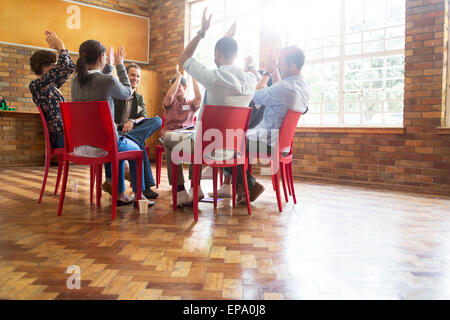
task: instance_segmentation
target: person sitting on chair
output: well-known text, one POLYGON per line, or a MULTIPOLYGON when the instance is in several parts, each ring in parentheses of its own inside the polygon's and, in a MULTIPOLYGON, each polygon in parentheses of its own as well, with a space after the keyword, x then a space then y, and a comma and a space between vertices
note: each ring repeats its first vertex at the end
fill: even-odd
MULTIPOLYGON (((197 82, 193 79, 193 87, 195 96, 193 100, 187 100, 186 97, 187 82, 180 72, 177 65, 176 71, 178 75, 170 81, 172 85, 168 91, 164 99, 164 105, 165 125, 163 129, 163 144, 165 151, 167 162, 167 171, 169 183, 172 186, 172 162, 170 156, 173 148, 178 144, 179 140, 187 139, 191 138, 189 133, 177 132, 174 130, 186 128, 193 128, 194 124, 193 119, 200 106, 202 98, 197 82)), ((188 206, 193 204, 192 191, 188 194, 184 185, 184 178, 182 165, 178 166, 177 206, 188 206)), ((189 167, 190 178, 192 178, 192 163, 189 167)))
MULTIPOLYGON (((305 59, 304 53, 300 48, 294 47, 287 47, 280 50, 278 58, 273 51, 268 59, 266 71, 260 80, 253 98, 256 105, 266 105, 262 121, 255 128, 248 130, 247 137, 247 150, 257 151, 268 155, 272 155, 278 152, 278 132, 288 111, 293 110, 305 113, 308 109, 308 104, 311 94, 309 86, 304 79, 301 72, 305 59), (267 83, 272 76, 273 86, 267 87, 267 83)), ((264 190, 264 187, 247 171, 247 179, 251 202, 255 201, 264 190)), ((242 170, 237 169, 238 190, 237 191, 238 203, 245 202, 244 190, 242 182, 242 170)), ((223 170, 231 173, 228 167, 223 170)), ((290 150, 281 150, 283 152, 290 150)))
MULTIPOLYGON (((238 54, 238 45, 236 41, 233 37, 236 31, 236 23, 235 21, 223 37, 217 41, 214 50, 214 59, 217 69, 210 69, 192 57, 200 41, 204 38, 206 33, 210 26, 212 15, 207 18, 207 8, 203 12, 201 28, 197 34, 189 43, 180 55, 179 61, 185 71, 201 84, 205 87, 205 93, 198 117, 200 120, 203 111, 204 105, 211 105, 237 107, 248 107, 254 93, 257 83, 257 79, 254 73, 250 71, 246 72, 234 64, 238 54)), ((199 124, 197 124, 194 135, 191 135, 191 139, 195 139, 199 124)), ((203 193, 200 187, 199 192, 199 198, 203 198, 203 193)))
POLYGON ((51 48, 58 51, 58 59, 54 52, 43 50, 36 51, 30 58, 30 64, 32 71, 39 77, 28 85, 33 98, 34 103, 41 108, 47 123, 51 145, 52 148, 64 148, 64 140, 62 118, 59 103, 65 101, 59 89, 68 79, 75 70, 75 65, 71 59, 61 39, 52 31, 45 31, 46 40, 51 48))
MULTIPOLYGON (((71 84, 72 101, 108 101, 112 117, 114 118, 114 99, 126 99, 131 96, 132 90, 125 68, 123 64, 125 53, 123 46, 119 48, 115 55, 112 46, 107 56, 106 49, 99 41, 93 40, 87 40, 80 45, 79 52, 80 56, 76 64, 77 75, 71 84), (119 80, 113 77, 112 72, 112 64, 115 64, 119 80)), ((124 169, 124 161, 119 161, 119 170, 118 197, 117 206, 129 204, 134 201, 125 194, 124 169)), ((119 136, 116 131, 118 152, 141 150, 139 146, 132 140, 124 136, 119 136)), ((74 153, 78 153, 83 156, 100 156, 103 150, 89 146, 82 146, 75 148, 74 153)), ((133 192, 137 193, 136 161, 129 161, 130 165, 130 173, 133 192)), ((111 162, 105 165, 105 173, 111 177, 111 162)), ((142 189, 145 190, 145 181, 143 177, 139 177, 142 181, 142 189)), ((154 201, 148 200, 148 206, 154 205, 154 201)), ((141 199, 146 200, 145 196, 141 193, 141 199)), ((133 205, 137 206, 137 201, 135 200, 133 205)), ((138 199, 135 195, 134 199, 138 199)))
MULTIPOLYGON (((140 82, 140 67, 136 64, 131 64, 126 67, 132 90, 132 93, 129 99, 114 99, 115 113, 115 122, 119 132, 119 135, 123 135, 137 143, 143 152, 143 167, 145 187, 143 193, 147 199, 156 199, 159 194, 150 188, 156 185, 152 173, 150 163, 146 149, 145 142, 149 137, 161 127, 162 121, 160 117, 147 118, 146 108, 143 100, 143 96, 137 93, 137 88, 140 82)), ((102 188, 105 192, 111 194, 112 189, 109 180, 112 177, 106 176, 108 180, 103 183, 102 188)), ((127 179, 127 171, 125 177, 127 179)))

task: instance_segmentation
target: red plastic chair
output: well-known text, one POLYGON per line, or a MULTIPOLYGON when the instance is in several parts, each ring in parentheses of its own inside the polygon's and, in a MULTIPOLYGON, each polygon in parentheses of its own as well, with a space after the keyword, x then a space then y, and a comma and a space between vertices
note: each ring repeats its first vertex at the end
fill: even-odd
POLYGON ((42 198, 44 193, 49 171, 51 158, 56 155, 58 155, 58 170, 56 184, 54 192, 56 196, 59 185, 64 161, 64 148, 52 148, 51 146, 48 129, 44 115, 42 110, 40 106, 37 107, 40 113, 42 124, 44 129, 45 141, 45 163, 44 176, 41 189, 39 198, 38 203, 42 203, 42 198))
MULTIPOLYGON (((56 155, 58 155, 58 170, 56 183, 54 193, 56 196, 59 185, 63 167, 64 161, 64 148, 52 148, 50 142, 48 129, 45 118, 43 114, 42 109, 38 106, 44 130, 45 140, 45 158, 46 156, 45 162, 44 177, 39 198, 37 203, 41 203, 45 188, 49 171, 51 158, 56 155)), ((90 174, 91 178, 90 191, 90 201, 92 204, 93 198, 93 192, 94 186, 93 177, 95 174, 95 167, 91 166, 90 174)))
MULTIPOLYGON (((197 132, 194 155, 190 154, 180 154, 181 161, 193 163, 193 175, 192 180, 193 192, 194 220, 198 222, 198 191, 200 171, 201 165, 207 165, 213 167, 213 178, 214 208, 217 208, 217 178, 218 168, 233 167, 232 181, 233 185, 233 195, 232 199, 233 207, 236 206, 237 165, 243 165, 243 180, 247 204, 248 215, 251 215, 251 207, 250 205, 246 173, 248 168, 248 164, 246 154, 246 134, 251 112, 251 108, 245 107, 237 107, 205 105, 203 111, 201 120, 202 122, 201 131, 197 132), (215 148, 211 149, 213 144, 228 150, 228 153, 235 155, 231 159, 226 161, 209 157, 215 148), (224 141, 215 141, 216 137, 219 132, 224 141), (236 134, 227 140, 227 132, 236 134), (213 134, 212 138, 209 134, 213 134), (214 142, 210 141, 214 138, 214 142)), ((182 164, 176 164, 172 160, 172 187, 173 211, 177 211, 177 166, 182 164)))
MULTIPOLYGON (((165 151, 164 147, 161 145, 156 145, 155 149, 156 161, 156 188, 158 189, 159 187, 161 175, 162 161, 162 156, 165 151)), ((162 122, 161 131, 162 133, 162 128, 164 128, 165 121, 165 117, 162 117, 162 122)))
POLYGON ((249 162, 249 170, 251 173, 251 163, 256 163, 255 159, 263 159, 270 160, 271 171, 273 187, 276 193, 278 207, 280 212, 282 212, 282 204, 280 190, 280 173, 286 202, 288 202, 288 198, 286 188, 292 196, 295 204, 297 203, 295 193, 293 180, 292 165, 293 156, 292 153, 293 139, 297 125, 302 114, 303 113, 289 110, 280 129, 279 136, 279 153, 274 155, 267 155, 250 153, 248 154, 249 162), (283 156, 282 151, 288 147, 290 147, 290 151, 288 155, 283 156), (278 167, 274 167, 274 162, 278 164, 278 167))
MULTIPOLYGON (((60 102, 64 127, 65 151, 65 164, 62 188, 58 210, 58 215, 61 215, 64 201, 66 187, 69 168, 69 161, 80 164, 90 165, 95 167, 97 182, 97 207, 100 206, 102 171, 102 165, 111 161, 112 173, 112 200, 111 217, 114 221, 116 215, 118 180, 118 164, 119 160, 136 160, 137 166, 137 188, 136 201, 140 200, 142 189, 142 162, 143 156, 141 150, 137 151, 118 152, 117 143, 117 137, 115 131, 115 127, 107 101, 89 101, 85 102, 60 102), (76 147, 85 145, 88 145, 105 150, 109 154, 99 157, 86 157, 74 155, 73 152, 76 147)), ((94 177, 91 174, 91 183, 94 177)))

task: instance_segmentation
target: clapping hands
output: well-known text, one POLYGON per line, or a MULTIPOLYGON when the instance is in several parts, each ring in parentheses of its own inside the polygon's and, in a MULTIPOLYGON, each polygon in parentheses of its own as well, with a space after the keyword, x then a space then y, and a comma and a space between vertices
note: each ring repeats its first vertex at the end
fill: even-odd
POLYGON ((65 49, 64 43, 62 41, 56 34, 55 32, 48 30, 45 32, 46 38, 46 40, 51 48, 57 50, 65 49))

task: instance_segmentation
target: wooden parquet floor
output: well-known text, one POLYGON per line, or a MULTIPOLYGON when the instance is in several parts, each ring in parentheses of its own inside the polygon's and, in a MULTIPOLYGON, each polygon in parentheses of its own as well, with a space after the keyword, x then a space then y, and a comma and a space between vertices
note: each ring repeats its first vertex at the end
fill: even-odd
MULTIPOLYGON (((58 197, 52 194, 57 168, 52 167, 42 205, 37 203, 43 171, 43 167, 0 168, 0 291, 0 299, 450 299, 450 200, 446 198, 353 187, 297 182, 296 189, 299 204, 285 203, 283 213, 279 213, 269 179, 262 180, 267 190, 253 205, 253 215, 248 217, 245 205, 232 210, 230 201, 221 202, 216 212, 210 203, 200 203, 199 223, 194 223, 191 207, 172 212, 170 192, 164 170, 159 198, 147 215, 141 215, 131 206, 119 208, 116 221, 110 221, 110 197, 104 194, 100 210, 89 203, 89 171, 87 167, 71 166, 64 210, 61 217, 56 216, 58 197), (65 270, 74 264, 80 268, 81 288, 69 290, 66 284, 69 275, 65 270), (78 193, 70 190, 70 179, 79 179, 78 193)), ((204 191, 210 191, 211 180, 202 182, 204 191)))

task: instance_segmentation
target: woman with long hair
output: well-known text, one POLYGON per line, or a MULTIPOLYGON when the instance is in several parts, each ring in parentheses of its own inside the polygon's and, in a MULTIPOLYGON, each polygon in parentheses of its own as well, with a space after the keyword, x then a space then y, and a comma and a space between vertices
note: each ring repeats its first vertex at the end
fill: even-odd
MULTIPOLYGON (((106 56, 106 49, 99 41, 93 40, 87 40, 80 45, 79 52, 80 56, 76 64, 76 76, 71 85, 71 92, 73 101, 108 101, 111 110, 112 118, 114 120, 114 103, 113 99, 126 99, 130 97, 132 90, 126 70, 123 64, 125 53, 123 46, 119 47, 115 55, 112 47, 106 56), (111 64, 115 64, 117 73, 119 80, 113 77, 112 72, 113 68, 111 64)), ((119 168, 118 206, 131 203, 132 201, 125 193, 124 170, 124 161, 119 161, 119 168)), ((123 136, 119 136, 116 129, 118 148, 118 152, 129 151, 136 151, 140 150, 139 146, 133 141, 123 136)), ((129 161, 130 165, 130 174, 133 192, 136 192, 136 165, 135 161, 129 161)), ((106 178, 111 177, 111 163, 105 164, 106 178)), ((95 150, 90 150, 85 148, 84 152, 95 153, 95 150)), ((142 190, 145 190, 144 179, 142 179, 142 190)), ((154 204, 154 201, 149 201, 149 206, 154 204)), ((141 199, 147 199, 141 193, 141 199)))

